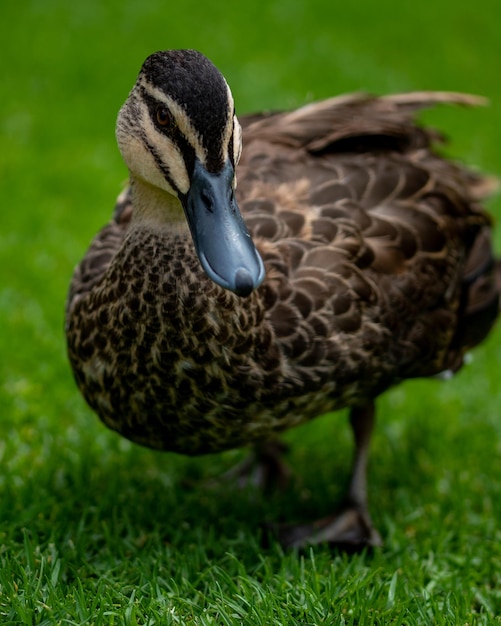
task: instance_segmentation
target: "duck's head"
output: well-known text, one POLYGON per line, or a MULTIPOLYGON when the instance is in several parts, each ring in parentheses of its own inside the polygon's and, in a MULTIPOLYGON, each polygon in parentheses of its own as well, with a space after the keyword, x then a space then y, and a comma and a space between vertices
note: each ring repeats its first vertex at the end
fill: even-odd
POLYGON ((242 296, 250 294, 264 279, 264 267, 239 211, 234 194, 236 184, 235 171, 241 153, 241 129, 234 112, 233 98, 225 79, 213 64, 199 52, 191 50, 174 50, 154 53, 144 62, 136 83, 119 114, 117 122, 117 139, 121 152, 133 179, 177 198, 184 211, 199 259, 206 273, 214 282, 242 296))

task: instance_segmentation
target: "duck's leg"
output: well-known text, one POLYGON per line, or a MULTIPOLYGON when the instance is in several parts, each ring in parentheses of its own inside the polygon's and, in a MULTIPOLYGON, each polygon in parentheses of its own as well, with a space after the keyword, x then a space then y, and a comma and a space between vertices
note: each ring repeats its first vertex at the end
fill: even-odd
POLYGON ((291 470, 283 458, 288 449, 288 445, 278 439, 274 439, 256 444, 250 454, 242 462, 231 468, 221 478, 226 481, 234 482, 241 488, 253 487, 268 491, 274 488, 284 489, 288 484, 291 474, 291 470))
POLYGON ((370 403, 361 407, 353 408, 350 415, 350 421, 354 435, 355 451, 351 477, 347 495, 344 505, 340 511, 335 514, 312 523, 293 526, 283 526, 278 529, 279 540, 284 547, 296 547, 301 548, 320 543, 327 543, 334 547, 348 551, 357 551, 367 547, 373 547, 381 545, 381 538, 373 526, 368 509, 367 498, 367 466, 370 441, 374 424, 375 412, 374 404, 370 403))

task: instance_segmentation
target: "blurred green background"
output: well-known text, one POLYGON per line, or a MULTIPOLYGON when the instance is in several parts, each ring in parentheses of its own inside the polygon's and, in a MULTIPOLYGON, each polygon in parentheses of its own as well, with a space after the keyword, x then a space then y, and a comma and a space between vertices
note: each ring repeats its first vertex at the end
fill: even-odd
MULTIPOLYGON (((127 173, 115 144, 114 121, 145 57, 155 50, 182 47, 198 48, 216 63, 231 84, 238 112, 291 107, 347 91, 390 92, 431 89, 462 91, 486 95, 491 106, 473 110, 443 108, 425 113, 422 119, 441 128, 453 139, 446 152, 494 175, 501 175, 501 49, 499 0, 439 0, 423 3, 392 0, 345 2, 330 0, 254 0, 250 2, 129 0, 27 0, 23 3, 3 0, 0 7, 0 44, 2 63, 0 90, 0 463, 0 544, 23 563, 21 529, 27 529, 42 552, 49 543, 63 548, 89 516, 95 520, 82 553, 68 557, 65 567, 83 576, 85 561, 103 559, 103 520, 119 508, 135 520, 128 531, 135 536, 152 534, 166 519, 151 521, 156 507, 180 507, 168 528, 183 520, 192 501, 179 491, 168 497, 164 493, 188 475, 196 478, 226 467, 225 459, 182 460, 172 455, 163 456, 126 444, 103 427, 81 400, 66 363, 63 328, 64 302, 71 273, 93 235, 108 220, 127 173)), ((415 541, 422 552, 437 550, 432 534, 443 522, 448 499, 458 494, 459 518, 450 524, 452 534, 462 528, 463 549, 476 531, 477 543, 493 559, 488 534, 499 493, 501 438, 500 329, 475 353, 474 364, 448 384, 415 381, 387 394, 381 401, 381 422, 374 447, 376 518, 391 547, 415 541), (469 507, 478 511, 482 531, 467 526, 469 507), (420 509, 439 494, 446 500, 437 510, 420 509), (398 534, 390 519, 406 527, 398 534), (420 510, 419 521, 408 522, 420 510)), ((315 507, 322 509, 325 492, 337 497, 339 486, 331 486, 332 458, 343 481, 352 448, 343 415, 318 421, 290 437, 298 449, 295 459, 309 486, 315 507), (325 433, 335 434, 334 450, 325 433)), ((217 495, 191 520, 196 532, 227 519, 225 529, 234 535, 249 513, 235 515, 233 499, 217 495)), ((480 607, 494 616, 496 597, 489 577, 486 605, 480 607)), ((385 562, 381 584, 388 584, 397 565, 385 562)), ((501 196, 489 202, 491 212, 501 218, 501 196)), ((187 540, 180 533, 172 543, 182 551, 187 540)), ((497 249, 501 251, 501 227, 496 232, 497 249)), ((237 548, 222 541, 222 553, 237 548)), ((248 541, 254 531, 249 524, 243 542, 248 541)))

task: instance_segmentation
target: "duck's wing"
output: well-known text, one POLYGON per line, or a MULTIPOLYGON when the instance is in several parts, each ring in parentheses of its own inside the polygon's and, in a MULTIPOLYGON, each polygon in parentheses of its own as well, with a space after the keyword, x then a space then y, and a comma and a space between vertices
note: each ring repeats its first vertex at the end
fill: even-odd
POLYGON ((483 310, 481 337, 486 335, 497 312, 498 287, 492 277, 492 252, 487 240, 490 221, 478 201, 492 189, 492 181, 437 155, 432 145, 442 139, 438 132, 418 126, 413 118, 418 109, 444 102, 466 105, 483 104, 483 100, 470 95, 422 92, 377 98, 361 95, 340 97, 307 106, 291 113, 276 113, 243 121, 244 150, 239 171, 239 201, 248 224, 267 265, 269 275, 265 286, 270 316, 276 333, 289 352, 304 360, 314 344, 319 354, 311 360, 320 362, 332 336, 347 332, 354 352, 357 343, 377 346, 378 338, 389 333, 395 337, 389 359, 399 363, 401 374, 408 376, 428 375, 450 367, 474 336, 462 329, 462 320, 472 319, 466 311, 483 310))
POLYGON ((429 145, 431 141, 443 141, 442 135, 434 130, 421 128, 414 122, 417 111, 440 104, 471 106, 485 105, 488 101, 480 96, 451 92, 411 92, 409 93, 377 97, 361 93, 344 95, 309 104, 291 112, 274 112, 245 116, 240 119, 244 133, 244 146, 248 147, 251 142, 262 140, 316 153, 332 150, 338 151, 369 150, 373 148, 406 151, 429 145))

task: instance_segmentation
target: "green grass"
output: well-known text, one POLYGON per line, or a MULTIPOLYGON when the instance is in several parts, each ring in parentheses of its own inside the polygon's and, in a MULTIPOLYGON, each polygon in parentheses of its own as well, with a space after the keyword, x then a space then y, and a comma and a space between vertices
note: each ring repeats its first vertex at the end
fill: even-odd
MULTIPOLYGON (((340 501, 352 450, 345 414, 327 416, 286 436, 298 477, 291 490, 272 499, 219 487, 207 489, 207 481, 229 467, 241 452, 192 460, 134 447, 106 430, 84 404, 74 385, 65 356, 63 318, 65 294, 72 270, 94 233, 107 220, 126 174, 113 138, 114 120, 145 56, 158 48, 198 47, 218 64, 232 85, 239 112, 295 105, 353 89, 380 92, 432 88, 470 91, 491 97, 492 107, 473 111, 447 109, 426 113, 426 120, 443 128, 454 140, 448 152, 486 171, 501 174, 501 46, 499 38, 499 0, 436 0, 432 3, 407 3, 390 0, 335 3, 330 0, 255 0, 244 5, 223 2, 97 1, 27 0, 24 4, 4 0, 0 8, 0 44, 3 58, 0 103, 0 624, 228 625, 233 624, 488 624, 501 622, 501 370, 500 327, 475 354, 473 363, 451 382, 413 381, 382 397, 370 471, 372 512, 386 544, 373 555, 342 556, 320 547, 305 554, 285 553, 274 543, 263 549, 259 523, 284 516, 294 519, 326 514, 340 501)), ((490 203, 492 212, 501 217, 499 197, 490 203)), ((501 251, 500 228, 495 238, 501 251)))

